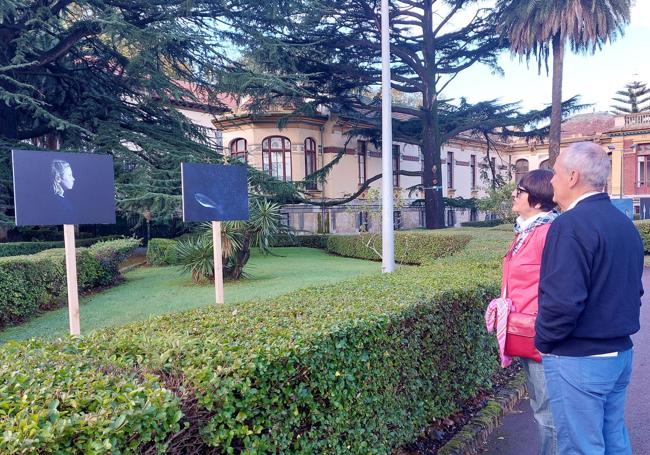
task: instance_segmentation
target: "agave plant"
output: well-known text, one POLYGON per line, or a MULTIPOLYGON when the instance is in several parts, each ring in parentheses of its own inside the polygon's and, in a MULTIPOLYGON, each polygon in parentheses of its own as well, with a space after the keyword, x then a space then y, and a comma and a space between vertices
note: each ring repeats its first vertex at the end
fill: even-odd
MULTIPOLYGON (((281 212, 281 206, 262 198, 251 197, 249 208, 249 221, 230 221, 222 223, 222 256, 224 276, 233 279, 241 279, 244 275, 244 269, 250 257, 251 248, 258 247, 262 253, 267 254, 271 252, 271 246, 276 237, 281 236, 291 235, 291 229, 284 224, 281 212)), ((191 273, 194 282, 214 279, 214 261, 212 243, 212 228, 210 223, 203 223, 200 235, 178 242, 177 248, 178 260, 185 270, 191 273)))

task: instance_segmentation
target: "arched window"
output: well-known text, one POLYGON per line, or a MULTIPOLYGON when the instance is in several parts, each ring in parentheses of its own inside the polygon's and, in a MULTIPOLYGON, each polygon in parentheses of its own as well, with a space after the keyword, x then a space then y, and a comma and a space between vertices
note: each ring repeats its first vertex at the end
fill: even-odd
MULTIPOLYGON (((304 145, 305 159, 305 176, 308 176, 316 171, 316 144, 315 140, 311 138, 307 138, 304 145)), ((312 182, 306 185, 306 189, 311 190, 316 190, 317 186, 316 182, 312 182)))
POLYGON ((542 169, 548 170, 552 170, 552 168, 548 159, 541 162, 539 168, 542 169))
POLYGON ((247 161, 247 142, 244 138, 239 138, 234 140, 230 144, 230 154, 232 158, 238 158, 245 162, 247 161))
POLYGON ((520 159, 516 161, 515 166, 515 183, 518 184, 521 180, 525 174, 529 172, 529 164, 528 160, 524 159, 520 159))
POLYGON ((278 136, 272 136, 265 138, 262 142, 263 166, 263 170, 272 176, 285 181, 291 181, 292 177, 291 172, 291 144, 288 138, 278 136))

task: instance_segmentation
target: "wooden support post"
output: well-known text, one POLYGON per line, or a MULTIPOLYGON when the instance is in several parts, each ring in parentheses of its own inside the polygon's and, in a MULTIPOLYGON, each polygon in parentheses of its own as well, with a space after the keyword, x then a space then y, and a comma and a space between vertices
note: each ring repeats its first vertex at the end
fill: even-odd
POLYGON ((68 299, 70 335, 80 335, 80 317, 78 291, 77 278, 76 256, 75 235, 75 229, 74 225, 65 224, 64 229, 65 255, 68 299))
POLYGON ((214 271, 215 275, 214 278, 215 284, 216 304, 223 304, 224 302, 223 268, 222 263, 222 254, 221 231, 221 222, 217 221, 212 221, 214 261, 214 271))

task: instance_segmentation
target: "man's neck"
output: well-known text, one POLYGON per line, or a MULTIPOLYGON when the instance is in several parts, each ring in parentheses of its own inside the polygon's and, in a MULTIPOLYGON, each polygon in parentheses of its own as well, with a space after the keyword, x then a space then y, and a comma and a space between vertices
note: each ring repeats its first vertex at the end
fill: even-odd
POLYGON ((563 211, 567 211, 573 208, 581 201, 586 198, 596 194, 600 193, 600 191, 590 188, 589 188, 576 194, 571 203, 565 208, 563 208, 563 211))

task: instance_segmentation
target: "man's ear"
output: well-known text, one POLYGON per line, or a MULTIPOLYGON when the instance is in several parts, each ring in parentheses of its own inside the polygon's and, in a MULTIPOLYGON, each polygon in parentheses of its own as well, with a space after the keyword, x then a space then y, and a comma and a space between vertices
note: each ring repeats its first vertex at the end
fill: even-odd
POLYGON ((569 179, 568 184, 571 189, 575 187, 578 183, 580 179, 580 175, 578 171, 576 170, 572 170, 569 175, 569 179))

